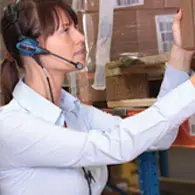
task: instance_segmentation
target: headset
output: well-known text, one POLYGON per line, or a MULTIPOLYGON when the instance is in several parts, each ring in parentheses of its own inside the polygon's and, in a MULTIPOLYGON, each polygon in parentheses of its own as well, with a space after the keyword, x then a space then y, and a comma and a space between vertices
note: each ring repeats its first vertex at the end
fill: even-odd
POLYGON ((52 102, 54 103, 54 99, 52 90, 50 82, 49 77, 46 70, 42 65, 39 59, 39 55, 52 55, 58 58, 67 62, 71 65, 73 65, 76 69, 80 70, 83 69, 84 65, 79 62, 76 63, 63 57, 53 53, 46 49, 40 47, 38 42, 35 40, 29 37, 26 37, 22 32, 18 21, 19 15, 19 4, 20 0, 19 0, 14 4, 10 4, 6 7, 4 9, 4 15, 5 17, 8 21, 10 25, 14 25, 16 32, 18 36, 18 41, 16 45, 16 47, 20 54, 24 55, 25 56, 29 56, 33 58, 42 68, 47 80, 50 92, 52 102))
MULTIPOLYGON (((72 65, 77 69, 80 70, 84 68, 83 64, 79 62, 76 63, 72 61, 58 55, 51 52, 46 49, 40 47, 37 41, 31 38, 24 36, 20 28, 19 21, 18 23, 19 13, 19 4, 20 0, 17 0, 15 4, 10 4, 6 7, 4 9, 4 15, 11 25, 14 25, 17 33, 18 35, 18 41, 16 45, 16 47, 20 54, 24 55, 25 56, 29 56, 33 58, 37 63, 37 64, 41 66, 46 77, 48 84, 50 92, 52 102, 54 103, 54 99, 52 89, 50 82, 49 77, 46 70, 42 65, 39 59, 39 55, 51 55, 56 57, 67 62, 72 65)), ((89 195, 92 195, 91 185, 92 181, 95 182, 95 180, 90 170, 86 171, 84 167, 82 167, 83 173, 88 185, 89 191, 89 195)))
POLYGON ((52 55, 65 61, 69 63, 74 66, 76 67, 74 68, 81 70, 83 67, 83 65, 79 62, 76 63, 72 61, 60 56, 53 53, 43 48, 39 47, 39 45, 37 41, 31 38, 25 37, 22 33, 18 22, 19 12, 19 1, 17 1, 15 5, 9 4, 6 8, 5 6, 4 13, 6 18, 10 23, 11 24, 15 25, 19 38, 18 37, 18 42, 16 45, 16 47, 21 54, 26 56, 30 56, 33 57, 37 55, 52 55))

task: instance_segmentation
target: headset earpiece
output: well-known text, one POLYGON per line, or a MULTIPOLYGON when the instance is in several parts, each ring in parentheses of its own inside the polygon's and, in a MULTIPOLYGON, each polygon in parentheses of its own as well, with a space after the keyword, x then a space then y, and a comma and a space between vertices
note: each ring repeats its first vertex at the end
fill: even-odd
POLYGON ((26 38, 24 39, 19 42, 18 42, 16 46, 19 51, 22 55, 31 56, 31 57, 36 55, 43 54, 49 54, 49 52, 48 51, 44 49, 39 47, 38 42, 30 38, 26 38))
POLYGON ((16 31, 18 35, 18 42, 16 45, 16 47, 21 54, 24 55, 33 57, 34 56, 40 54, 48 54, 48 51, 44 49, 40 48, 37 41, 31 38, 28 38, 23 35, 18 22, 19 13, 18 15, 19 9, 19 4, 18 1, 15 5, 9 4, 4 10, 4 14, 6 18, 9 22, 10 24, 15 26, 16 31))

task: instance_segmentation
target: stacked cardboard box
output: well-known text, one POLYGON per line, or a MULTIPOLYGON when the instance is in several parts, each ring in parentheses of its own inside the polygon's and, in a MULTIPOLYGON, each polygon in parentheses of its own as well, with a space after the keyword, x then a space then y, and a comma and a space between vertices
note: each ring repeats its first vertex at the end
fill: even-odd
POLYGON ((183 14, 182 16, 181 29, 182 43, 184 48, 189 49, 195 49, 195 20, 194 22, 195 14, 195 0, 180 0, 181 7, 183 14))
MULTIPOLYGON (((171 48, 173 40, 172 31, 172 25, 174 16, 177 12, 179 5, 179 0, 147 0, 127 1, 119 0, 117 1, 118 5, 114 10, 112 24, 109 24, 109 26, 102 26, 99 19, 101 13, 99 9, 100 5, 100 0, 79 0, 77 6, 79 26, 80 31, 85 35, 87 48, 87 64, 89 72, 97 72, 96 66, 97 62, 97 46, 98 38, 99 26, 101 26, 102 31, 112 28, 112 35, 108 34, 108 38, 112 37, 111 38, 110 59, 113 60, 117 60, 120 56, 121 53, 132 52, 137 52, 143 55, 154 55, 160 53, 169 52, 171 48), (137 2, 137 6, 136 6, 135 2, 137 2)), ((105 93, 105 89, 103 92, 105 93)))
MULTIPOLYGON (((77 72, 75 76, 76 84, 75 88, 76 86, 77 94, 78 98, 84 103, 91 104, 95 102, 100 102, 106 100, 106 90, 101 91, 97 90, 96 90, 92 87, 94 78, 94 74, 88 74, 88 72, 84 71, 80 71, 82 72, 77 72)), ((72 90, 74 90, 73 88, 72 90)))
MULTIPOLYGON (((119 58, 120 54, 126 52, 139 52, 146 55, 150 55, 169 51, 171 46, 172 36, 172 30, 171 26, 173 19, 173 15, 177 13, 177 8, 179 5, 178 0, 146 0, 143 5, 131 7, 115 9, 114 14, 113 25, 113 29, 111 51, 111 60, 115 60, 119 58)), ((88 62, 89 71, 94 71, 96 62, 95 60, 96 54, 96 45, 98 37, 99 11, 98 10, 100 1, 96 0, 88 1, 83 2, 82 8, 82 12, 78 13, 79 21, 79 26, 81 31, 85 34, 88 47, 88 57, 87 64, 88 62)))
POLYGON ((122 59, 108 63, 107 62, 106 69, 106 84, 107 102, 108 106, 112 108, 117 106, 120 107, 145 107, 150 105, 156 101, 152 98, 155 98, 159 92, 159 87, 164 73, 165 63, 168 59, 169 54, 160 54, 162 55, 139 57, 136 59, 130 59, 129 55, 127 59, 124 55, 122 59))
POLYGON ((164 7, 166 8, 170 8, 171 6, 171 8, 175 7, 179 8, 180 6, 180 0, 164 0, 164 7))
MULTIPOLYGON (((117 0, 117 4, 120 6, 124 6, 130 4, 134 5, 137 8, 143 8, 152 9, 168 7, 178 7, 179 5, 179 0, 144 0, 127 1, 123 0, 117 0)), ((79 0, 77 4, 78 4, 77 6, 78 8, 83 10, 87 12, 99 12, 100 0, 79 0)))

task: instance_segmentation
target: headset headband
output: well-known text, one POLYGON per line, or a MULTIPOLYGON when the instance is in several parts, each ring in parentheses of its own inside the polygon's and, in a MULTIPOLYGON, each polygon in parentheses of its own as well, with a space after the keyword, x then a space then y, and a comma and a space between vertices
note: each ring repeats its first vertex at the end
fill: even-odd
POLYGON ((22 32, 18 21, 19 17, 19 2, 20 2, 19 0, 12 4, 11 3, 6 7, 5 7, 4 11, 4 15, 6 19, 7 19, 10 24, 9 26, 12 25, 15 27, 17 35, 18 35, 18 41, 16 45, 16 47, 19 51, 21 54, 29 56, 34 56, 37 54, 43 54, 43 49, 42 51, 40 47, 39 49, 38 43, 37 41, 31 38, 24 36, 22 32))

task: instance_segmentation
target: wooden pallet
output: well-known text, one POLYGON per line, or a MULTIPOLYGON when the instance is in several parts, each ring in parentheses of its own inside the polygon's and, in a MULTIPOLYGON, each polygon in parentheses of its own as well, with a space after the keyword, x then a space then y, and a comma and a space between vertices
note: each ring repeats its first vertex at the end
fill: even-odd
POLYGON ((148 107, 155 103, 156 101, 156 99, 154 98, 148 98, 144 99, 130 99, 126 100, 114 101, 108 101, 107 104, 109 108, 125 108, 123 107, 127 108, 138 107, 136 108, 141 107, 148 107))
POLYGON ((148 76, 150 80, 150 78, 152 79, 157 77, 158 78, 163 76, 165 69, 165 63, 168 59, 168 55, 166 54, 161 54, 163 55, 159 55, 140 57, 137 59, 140 61, 134 60, 128 60, 110 62, 107 64, 106 73, 106 77, 119 75, 130 74, 142 74, 146 73, 148 76))

